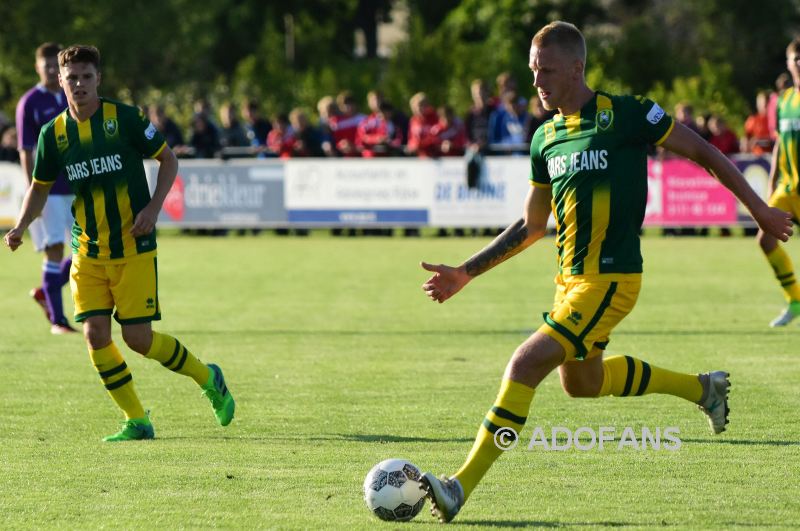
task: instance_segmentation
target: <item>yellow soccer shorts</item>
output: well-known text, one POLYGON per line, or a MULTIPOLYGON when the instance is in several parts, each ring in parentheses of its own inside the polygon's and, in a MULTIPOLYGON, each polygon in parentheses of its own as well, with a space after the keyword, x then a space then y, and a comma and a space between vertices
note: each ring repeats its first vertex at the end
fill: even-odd
POLYGON ((800 196, 795 192, 786 192, 785 188, 779 185, 772 194, 768 201, 769 206, 778 208, 786 212, 791 214, 794 223, 800 224, 800 196))
POLYGON ((155 251, 124 260, 100 260, 74 255, 70 275, 70 283, 75 309, 75 320, 80 323, 89 317, 99 315, 112 315, 121 324, 137 324, 161 319, 157 288, 157 264, 155 251))
POLYGON ((610 332, 634 308, 641 286, 641 274, 623 275, 624 280, 613 281, 609 280, 564 279, 560 276, 556 277, 556 292, 552 311, 543 315, 545 322, 538 330, 559 342, 566 351, 565 361, 580 360, 601 355, 609 341, 610 332))

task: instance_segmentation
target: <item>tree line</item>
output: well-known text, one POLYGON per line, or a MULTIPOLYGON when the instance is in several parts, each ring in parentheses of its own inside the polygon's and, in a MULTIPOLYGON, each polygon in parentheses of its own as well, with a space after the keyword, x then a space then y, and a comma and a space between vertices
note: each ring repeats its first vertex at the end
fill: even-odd
POLYGON ((433 0, 163 0, 157 4, 141 0, 91 0, 79 3, 48 0, 0 3, 0 109, 11 117, 18 97, 36 81, 32 53, 41 42, 90 43, 98 46, 103 56, 103 94, 142 104, 161 102, 187 120, 193 99, 206 96, 215 102, 255 97, 269 113, 301 105, 313 110, 319 97, 349 88, 363 101, 367 91, 380 88, 397 106, 405 106, 410 96, 421 89, 436 103, 449 103, 461 114, 469 107, 469 83, 474 77, 492 81, 500 71, 512 71, 525 95, 532 79, 527 67, 530 38, 541 26, 554 19, 570 20, 585 32, 589 49, 587 75, 591 86, 609 91, 628 91, 657 98, 668 109, 678 101, 687 101, 699 110, 721 114, 734 126, 744 120, 757 90, 771 88, 777 75, 785 69, 784 47, 800 29, 800 0, 570 0, 433 0), (376 56, 376 24, 390 20, 397 7, 408 8, 408 38, 387 59, 376 56), (366 56, 353 57, 355 31, 363 32, 366 56))

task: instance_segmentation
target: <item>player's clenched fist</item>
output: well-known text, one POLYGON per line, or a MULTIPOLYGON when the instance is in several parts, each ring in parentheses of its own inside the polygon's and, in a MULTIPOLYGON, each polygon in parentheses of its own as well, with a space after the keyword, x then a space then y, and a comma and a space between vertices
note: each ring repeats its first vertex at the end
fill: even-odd
POLYGON ((15 227, 10 230, 5 234, 4 239, 4 243, 12 250, 10 251, 14 251, 23 243, 22 234, 23 236, 23 231, 15 227))

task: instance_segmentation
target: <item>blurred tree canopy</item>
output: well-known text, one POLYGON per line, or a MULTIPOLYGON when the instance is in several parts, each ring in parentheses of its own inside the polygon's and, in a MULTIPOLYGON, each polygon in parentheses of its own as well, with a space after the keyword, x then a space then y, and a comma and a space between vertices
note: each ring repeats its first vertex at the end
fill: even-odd
POLYGON ((531 36, 545 23, 558 19, 572 21, 585 32, 589 49, 587 76, 592 87, 613 91, 630 91, 655 97, 668 109, 679 100, 691 102, 699 110, 723 114, 734 127, 742 121, 757 90, 772 87, 776 76, 785 69, 784 49, 800 26, 800 0, 494 0, 292 0, 162 0, 156 9, 145 0, 88 0, 79 4, 46 0, 0 3, 0 109, 11 117, 18 97, 37 80, 33 68, 35 48, 44 41, 95 43, 103 55, 103 94, 142 104, 161 102, 186 120, 194 97, 208 97, 215 103, 247 97, 259 98, 268 113, 300 106, 313 109, 319 97, 350 88, 362 101, 368 89, 379 88, 405 112, 410 95, 424 89, 435 103, 449 103, 462 113, 469 107, 469 82, 479 77, 491 82, 502 71, 512 72, 525 96, 533 95, 527 61, 531 36), (389 21, 396 6, 407 6, 409 39, 398 46, 391 58, 376 57, 375 30, 379 22, 389 21), (364 32, 365 57, 354 57, 356 29, 364 32))

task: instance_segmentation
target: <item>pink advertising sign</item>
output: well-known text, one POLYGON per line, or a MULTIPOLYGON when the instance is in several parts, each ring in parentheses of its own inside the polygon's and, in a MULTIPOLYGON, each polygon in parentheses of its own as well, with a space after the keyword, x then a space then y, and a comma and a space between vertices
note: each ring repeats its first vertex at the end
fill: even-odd
POLYGON ((648 184, 649 188, 648 201, 644 225, 685 226, 732 225, 737 223, 737 201, 733 195, 701 167, 691 162, 679 159, 660 161, 648 160, 648 184))

